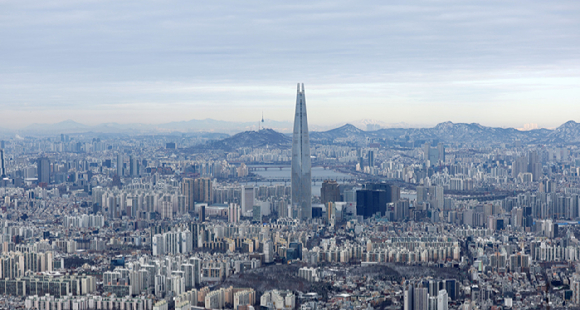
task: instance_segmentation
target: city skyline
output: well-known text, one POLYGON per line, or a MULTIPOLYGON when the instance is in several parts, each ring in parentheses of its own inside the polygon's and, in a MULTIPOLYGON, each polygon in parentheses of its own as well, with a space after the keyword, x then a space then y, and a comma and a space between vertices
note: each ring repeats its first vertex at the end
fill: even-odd
POLYGON ((92 125, 99 123, 159 123, 210 118, 232 121, 253 121, 263 110, 266 118, 284 122, 292 111, 286 104, 289 93, 287 85, 301 79, 309 85, 311 124, 328 125, 372 117, 383 122, 433 125, 445 121, 475 123, 499 127, 519 127, 532 122, 541 127, 553 128, 569 120, 571 115, 580 115, 578 40, 578 3, 571 1, 548 4, 540 1, 503 3, 475 2, 468 4, 455 2, 404 4, 322 2, 315 4, 276 4, 260 2, 238 5, 220 3, 199 5, 187 4, 76 2, 61 1, 49 3, 15 2, 2 4, 2 11, 7 13, 0 24, 4 43, 0 49, 1 108, 4 118, 0 127, 14 128, 33 123, 53 123, 70 119, 92 125))
POLYGON ((580 308, 580 123, 574 120, 580 113, 580 31, 580 1, 442 1, 396 2, 366 1, 268 2, 261 0, 238 2, 63 0, 47 1, 0 1, 0 175, 0 305, 7 309, 139 309, 144 310, 243 309, 291 310, 382 309, 426 310, 549 309, 580 308), (305 84, 309 85, 309 103, 306 107, 305 84), (294 106, 292 85, 298 81, 294 106))

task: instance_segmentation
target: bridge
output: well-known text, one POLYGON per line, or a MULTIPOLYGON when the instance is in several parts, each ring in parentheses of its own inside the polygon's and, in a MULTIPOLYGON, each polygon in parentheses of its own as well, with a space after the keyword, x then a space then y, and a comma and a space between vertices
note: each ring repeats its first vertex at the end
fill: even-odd
MULTIPOLYGON (((325 181, 326 180, 331 180, 335 181, 339 183, 342 183, 356 180, 356 178, 354 177, 313 177, 312 179, 312 183, 321 182, 325 181)), ((291 182, 291 177, 272 177, 270 178, 261 178, 256 181, 263 182, 291 182)))
POLYGON ((247 166, 249 172, 253 171, 257 171, 261 170, 266 171, 270 168, 271 169, 277 169, 281 170, 284 168, 291 168, 291 165, 254 165, 250 166, 247 166))
MULTIPOLYGON (((256 171, 268 171, 268 169, 277 169, 281 170, 285 168, 290 169, 292 165, 286 164, 261 164, 259 165, 247 165, 248 170, 249 172, 256 171)), ((312 168, 318 167, 322 167, 326 170, 328 169, 341 168, 348 167, 346 166, 334 166, 318 164, 313 164, 312 168)))

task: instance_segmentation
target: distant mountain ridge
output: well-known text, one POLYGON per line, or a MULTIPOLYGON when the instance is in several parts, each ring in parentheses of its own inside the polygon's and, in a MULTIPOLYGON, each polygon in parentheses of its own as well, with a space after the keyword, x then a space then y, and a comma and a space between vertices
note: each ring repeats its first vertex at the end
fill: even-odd
MULTIPOLYGON (((396 141, 439 141, 447 143, 485 143, 489 144, 512 143, 518 140, 525 144, 580 144, 580 124, 574 121, 569 121, 554 129, 538 129, 523 131, 513 128, 488 127, 477 123, 462 123, 444 122, 430 128, 384 128, 373 131, 365 131, 354 125, 348 124, 326 131, 310 131, 310 138, 312 143, 336 144, 351 143, 360 144, 364 143, 369 139, 384 139, 396 141)), ((32 124, 21 130, 2 129, 1 132, 5 135, 37 132, 44 135, 51 135, 63 133, 110 133, 133 134, 158 134, 180 132, 200 133, 207 132, 229 134, 246 133, 227 138, 222 147, 234 147, 238 145, 247 145, 251 147, 258 147, 262 145, 284 145, 291 142, 291 136, 279 132, 292 132, 292 126, 291 122, 266 121, 265 123, 269 129, 261 129, 262 135, 255 135, 250 132, 257 132, 258 126, 263 127, 264 123, 256 123, 231 122, 207 119, 153 125, 143 124, 129 124, 105 123, 94 126, 89 126, 70 120, 65 121, 54 124, 32 124), (234 137, 244 142, 235 143, 234 137), (254 144, 251 139, 258 139, 254 144)), ((363 121, 373 124, 369 119, 363 121)))
POLYGON ((18 130, 3 130, 6 132, 47 135, 62 134, 70 134, 90 132, 111 133, 123 133, 134 134, 180 132, 218 132, 232 134, 250 130, 257 130, 258 126, 271 128, 277 131, 287 132, 291 132, 293 123, 286 121, 278 121, 266 119, 264 123, 260 122, 233 122, 217 120, 206 118, 208 119, 194 119, 187 121, 172 122, 160 124, 148 124, 136 123, 122 124, 113 122, 109 123, 103 123, 92 126, 79 123, 72 120, 66 120, 61 122, 50 124, 45 124, 35 123, 18 130))
POLYGON ((364 131, 350 124, 346 124, 338 128, 323 132, 312 132, 310 136, 313 143, 360 143, 369 138, 412 141, 435 140, 447 143, 485 143, 489 144, 508 143, 513 143, 518 140, 526 144, 580 144, 580 124, 573 121, 569 121, 554 130, 544 129, 537 129, 526 131, 521 131, 514 128, 487 127, 476 123, 462 123, 442 122, 431 128, 385 128, 374 131, 364 131))
MULTIPOLYGON (((452 144, 460 143, 473 144, 512 144, 516 141, 520 141, 525 144, 533 143, 538 144, 580 144, 580 124, 571 120, 554 130, 538 129, 527 131, 522 131, 512 128, 487 127, 476 123, 458 123, 446 122, 438 124, 431 128, 386 128, 373 131, 364 131, 351 124, 346 124, 340 127, 326 131, 310 131, 310 138, 311 144, 358 145, 363 145, 374 139, 386 139, 395 142, 406 142, 406 144, 413 142, 437 141, 452 144)), ((265 129, 258 132, 254 131, 247 131, 219 141, 214 141, 204 147, 231 150, 243 147, 290 147, 292 139, 290 135, 283 134, 270 129, 265 129)))
POLYGON ((568 121, 554 130, 547 133, 546 140, 551 143, 572 144, 580 143, 580 123, 576 123, 575 121, 568 121))

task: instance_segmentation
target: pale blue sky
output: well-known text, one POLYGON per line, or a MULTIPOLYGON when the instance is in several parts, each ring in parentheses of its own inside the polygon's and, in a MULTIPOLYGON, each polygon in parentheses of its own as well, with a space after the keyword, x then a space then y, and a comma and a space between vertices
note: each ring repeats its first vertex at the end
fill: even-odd
POLYGON ((107 122, 132 123, 154 123, 209 118, 252 122, 264 112, 267 119, 292 120, 295 99, 296 82, 305 83, 310 123, 325 125, 372 118, 387 123, 430 125, 449 120, 455 122, 478 122, 484 125, 520 127, 525 123, 536 123, 543 127, 555 127, 568 120, 580 120, 580 1, 570 1, 273 1, 73 1, 0 1, 0 127, 17 128, 33 123, 53 123, 68 119, 87 124, 107 122))

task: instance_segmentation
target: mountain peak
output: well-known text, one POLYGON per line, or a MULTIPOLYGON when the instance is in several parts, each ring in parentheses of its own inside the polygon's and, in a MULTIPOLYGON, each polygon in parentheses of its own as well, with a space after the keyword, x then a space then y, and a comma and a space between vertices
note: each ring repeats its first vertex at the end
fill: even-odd
POLYGON ((284 147, 290 146, 291 141, 291 137, 269 128, 266 128, 258 131, 247 131, 241 132, 231 137, 218 141, 213 142, 208 145, 212 148, 219 148, 227 150, 232 150, 244 147, 256 148, 269 146, 284 147))
POLYGON ((333 129, 327 132, 334 132, 343 134, 347 135, 354 134, 360 134, 365 132, 361 129, 349 123, 346 124, 340 127, 333 129))
POLYGON ((561 127, 574 127, 578 125, 580 123, 578 123, 573 120, 570 120, 560 126, 561 127))
POLYGON ((454 123, 450 121, 446 121, 446 122, 439 123, 434 127, 437 129, 449 128, 454 126, 455 125, 454 123))
POLYGON ((338 129, 342 128, 347 129, 357 129, 358 131, 358 127, 354 126, 353 124, 347 123, 346 124, 338 128, 338 129))

